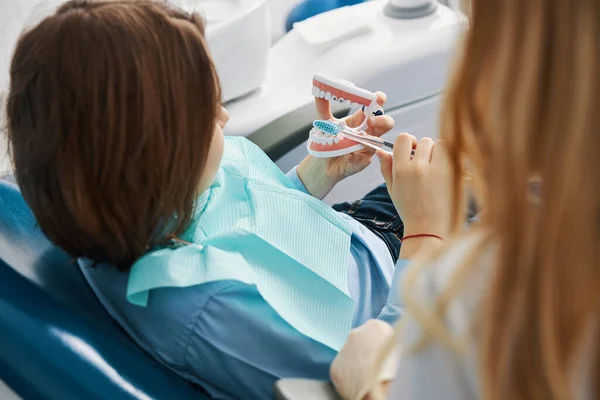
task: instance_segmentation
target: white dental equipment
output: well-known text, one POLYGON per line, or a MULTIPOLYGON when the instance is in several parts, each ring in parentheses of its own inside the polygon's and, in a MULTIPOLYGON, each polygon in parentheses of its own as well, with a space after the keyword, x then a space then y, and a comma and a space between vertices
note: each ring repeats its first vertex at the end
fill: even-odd
MULTIPOLYGON (((463 15, 432 0, 374 0, 360 4, 331 11, 300 23, 271 48, 267 79, 260 89, 242 98, 231 101, 226 106, 232 118, 224 131, 227 135, 247 136, 262 147, 277 163, 282 170, 287 171, 300 162, 307 154, 307 135, 316 116, 313 94, 306 89, 317 72, 344 79, 371 91, 381 90, 387 94, 386 114, 396 120, 396 129, 384 138, 391 141, 398 132, 408 132, 418 137, 436 136, 439 107, 458 39, 467 25, 463 15), (354 24, 361 28, 356 31, 341 30, 339 39, 332 32, 331 26, 339 26, 343 23, 354 24), (314 40, 320 32, 327 32, 328 46, 323 46, 314 40)), ((330 203, 357 199, 383 181, 376 159, 372 166, 338 184, 325 200, 330 203)), ((345 117, 354 111, 351 105, 335 102, 332 107, 335 117, 345 117)))
POLYGON ((208 23, 206 30, 207 41, 221 82, 222 90, 222 101, 226 102, 243 96, 259 88, 267 79, 267 72, 271 42, 271 35, 268 0, 179 0, 180 5, 187 11, 196 11, 204 15, 208 23))
MULTIPOLYGON (((267 79, 267 72, 271 42, 269 11, 269 0, 170 0, 175 5, 181 7, 187 11, 197 11, 205 16, 207 22, 206 33, 208 43, 220 78, 222 89, 222 100, 226 102, 243 96, 259 88, 267 79)), ((4 96, 8 87, 8 71, 13 49, 21 31, 38 23, 46 16, 54 12, 64 0, 19 0, 0 4, 0 22, 4 29, 0 33, 0 101, 4 96)), ((5 138, 0 135, 0 174, 10 173, 10 165, 6 150, 5 138)), ((0 125, 4 121, 0 114, 0 125)))
MULTIPOLYGON (((313 97, 306 89, 316 71, 346 79, 372 91, 383 90, 388 96, 385 111, 397 121, 394 132, 407 131, 417 136, 436 134, 440 95, 444 88, 456 41, 466 24, 464 16, 432 0, 375 0, 331 11, 300 23, 271 48, 271 42, 268 0, 172 0, 179 6, 204 13, 208 21, 207 38, 223 88, 223 99, 232 118, 224 133, 231 135, 247 136, 262 147, 277 163, 281 169, 288 170, 299 162, 306 154, 307 135, 316 116, 313 97), (310 40, 327 31, 326 47, 310 40), (346 25, 346 29, 337 28, 346 25)), ((329 203, 359 197, 381 180, 376 159, 369 169, 340 183, 326 199, 329 203)), ((333 104, 334 114, 339 117, 347 116, 353 109, 345 104, 333 104)), ((9 4, 26 9, 41 1, 26 0, 9 4)), ((48 0, 43 3, 58 3, 60 0, 48 0)), ((270 0, 280 2, 293 0, 270 0)), ((14 46, 8 43, 9 50, 14 46)))

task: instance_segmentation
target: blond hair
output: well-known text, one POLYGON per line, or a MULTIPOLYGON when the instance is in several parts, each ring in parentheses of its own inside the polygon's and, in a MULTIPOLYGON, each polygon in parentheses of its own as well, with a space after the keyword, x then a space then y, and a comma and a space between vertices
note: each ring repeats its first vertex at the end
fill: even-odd
MULTIPOLYGON (((420 307, 411 288, 428 263, 418 262, 403 284, 407 310, 425 329, 423 345, 432 339, 456 347, 444 324, 445 310, 468 273, 477 272, 479 257, 488 243, 494 243, 493 271, 478 314, 477 343, 483 399, 569 399, 574 397, 572 381, 600 304, 599 232, 600 182, 600 136, 594 132, 600 125, 600 53, 600 0, 473 0, 470 8, 471 25, 465 39, 463 51, 449 86, 443 115, 441 136, 447 143, 452 161, 454 188, 454 220, 456 233, 461 229, 463 218, 463 171, 466 161, 483 184, 479 202, 486 215, 480 226, 487 236, 459 268, 433 311, 420 307), (533 179, 541 181, 541 196, 532 198, 530 185, 533 179)), ((600 360, 595 343, 586 353, 594 368, 600 360)), ((600 394, 600 379, 594 379, 593 392, 600 394)))

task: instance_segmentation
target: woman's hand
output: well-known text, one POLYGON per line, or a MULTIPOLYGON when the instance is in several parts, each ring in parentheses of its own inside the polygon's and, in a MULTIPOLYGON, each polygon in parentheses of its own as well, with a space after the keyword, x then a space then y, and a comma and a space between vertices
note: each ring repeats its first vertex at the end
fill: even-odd
MULTIPOLYGON (((345 178, 363 170, 371 163, 375 150, 366 148, 359 151, 335 158, 316 158, 309 155, 301 162, 297 169, 298 176, 309 192, 315 197, 321 199, 327 195, 336 184, 345 178)), ((368 120, 368 126, 367 133, 378 137, 390 131, 394 126, 394 120, 387 116, 371 116, 368 120)), ((316 104, 318 119, 334 120, 328 100, 316 98, 316 104)), ((359 110, 345 121, 349 127, 358 127, 364 119, 363 110, 359 110)), ((385 94, 377 91, 377 101, 383 107, 386 100, 385 94)))
MULTIPOLYGON (((424 138, 417 142, 416 138, 408 134, 400 134, 396 140, 394 147, 393 157, 384 152, 378 151, 377 155, 381 162, 381 169, 391 197, 398 212, 404 223, 404 236, 424 234, 432 234, 445 238, 451 231, 451 175, 449 159, 445 148, 441 142, 434 143, 431 138, 424 138), (410 155, 414 148, 414 156, 410 155)), ((440 239, 424 237, 407 240, 402 246, 401 258, 410 259, 422 246, 440 245, 440 239)))
MULTIPOLYGON (((333 362, 330 371, 332 382, 343 399, 350 400, 360 400, 369 398, 368 393, 371 384, 369 380, 373 372, 374 364, 377 359, 384 344, 393 339, 394 329, 388 324, 379 320, 369 320, 363 325, 351 331, 346 343, 333 362)), ((394 378, 397 364, 397 354, 391 354, 378 375, 383 389, 387 389, 388 383, 394 378)))

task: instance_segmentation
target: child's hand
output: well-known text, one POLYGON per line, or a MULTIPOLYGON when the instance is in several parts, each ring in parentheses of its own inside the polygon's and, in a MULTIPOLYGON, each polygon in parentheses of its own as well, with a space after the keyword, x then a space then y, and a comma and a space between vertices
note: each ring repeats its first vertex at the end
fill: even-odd
MULTIPOLYGON (((299 176, 309 192, 317 198, 324 198, 337 183, 345 178, 365 169, 372 161, 375 151, 368 147, 359 151, 335 158, 317 158, 309 156, 302 161, 297 170, 299 176)), ((370 116, 368 120, 368 127, 366 132, 371 135, 379 137, 390 131, 396 125, 391 117, 384 116, 370 116)), ((317 119, 334 120, 331 110, 329 101, 320 98, 316 98, 317 119)), ((359 110, 345 121, 348 127, 358 127, 364 119, 363 110, 359 110)), ((383 107, 387 99, 385 93, 377 92, 377 102, 383 107)))
MULTIPOLYGON (((370 165, 372 159, 375 154, 375 150, 368 148, 339 157, 323 159, 327 176, 338 182, 345 178, 363 170, 370 165)), ((374 136, 379 137, 390 131, 395 125, 394 120, 390 117, 383 115, 381 116, 369 116, 367 133, 374 136)), ((330 104, 327 100, 320 98, 316 98, 316 105, 318 118, 324 120, 329 120, 334 118, 331 112, 330 104)), ((345 121, 350 128, 358 127, 364 119, 364 114, 362 110, 359 110, 345 121)), ((377 101, 379 105, 383 107, 388 97, 382 92, 377 92, 377 101)))

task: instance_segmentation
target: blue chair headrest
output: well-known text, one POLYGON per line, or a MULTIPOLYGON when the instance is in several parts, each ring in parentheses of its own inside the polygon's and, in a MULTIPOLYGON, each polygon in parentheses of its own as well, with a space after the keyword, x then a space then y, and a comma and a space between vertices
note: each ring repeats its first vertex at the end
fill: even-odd
POLYGON ((118 400, 123 399, 209 399, 203 392, 156 362, 131 341, 105 311, 87 284, 78 267, 67 254, 52 245, 40 230, 31 211, 15 185, 0 180, 0 378, 23 398, 42 398, 51 400, 84 399, 118 400))
POLYGON ((3 261, 60 302, 92 318, 98 323, 109 326, 114 324, 88 286, 77 266, 65 252, 51 244, 41 231, 31 210, 26 203, 16 185, 0 180, 0 257, 3 261))

